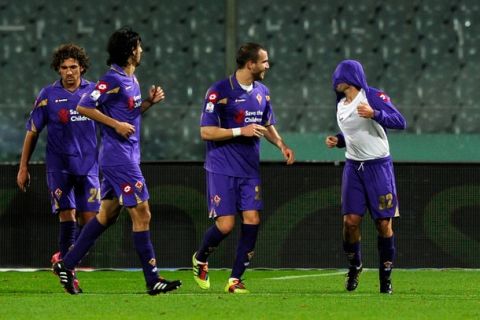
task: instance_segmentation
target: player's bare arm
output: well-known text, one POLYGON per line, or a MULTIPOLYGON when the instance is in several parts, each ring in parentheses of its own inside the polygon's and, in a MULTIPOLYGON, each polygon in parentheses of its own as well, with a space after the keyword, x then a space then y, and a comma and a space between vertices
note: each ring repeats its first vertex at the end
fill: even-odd
POLYGON ((152 85, 149 90, 149 98, 142 101, 141 108, 142 113, 146 111, 152 106, 155 104, 160 102, 165 99, 165 94, 162 88, 159 86, 152 85))
POLYGON ((215 126, 205 126, 201 127, 200 131, 202 139, 206 141, 221 141, 231 139, 238 136, 253 137, 257 137, 259 138, 263 136, 267 130, 266 128, 260 125, 255 124, 251 124, 245 127, 229 129, 222 128, 215 126))
POLYGON ((110 127, 114 129, 118 134, 127 139, 135 132, 135 127, 127 122, 121 122, 114 119, 106 115, 97 109, 87 108, 88 107, 77 106, 77 111, 81 114, 93 120, 101 123, 110 127))
POLYGON ((287 146, 281 137, 276 129, 273 125, 271 125, 267 127, 266 126, 267 130, 265 134, 265 137, 269 142, 278 147, 281 151, 286 161, 287 165, 289 165, 293 164, 295 160, 295 156, 294 151, 287 146))
POLYGON ((373 118, 374 114, 374 111, 372 107, 366 103, 362 102, 361 102, 357 108, 358 115, 361 117, 366 118, 373 118))
POLYGON ((335 147, 338 143, 338 138, 335 136, 327 136, 325 140, 325 143, 328 148, 331 148, 335 147))
POLYGON ((26 192, 26 188, 30 185, 30 175, 28 169, 28 164, 35 148, 36 144, 38 140, 38 133, 33 131, 27 131, 23 145, 20 163, 19 170, 17 176, 17 185, 21 191, 26 192))

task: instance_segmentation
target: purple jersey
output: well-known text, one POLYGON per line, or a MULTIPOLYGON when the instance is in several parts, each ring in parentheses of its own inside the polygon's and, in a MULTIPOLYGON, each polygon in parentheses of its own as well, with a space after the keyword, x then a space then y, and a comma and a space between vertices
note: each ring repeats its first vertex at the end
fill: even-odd
POLYGON ((98 175, 97 152, 97 140, 95 127, 95 123, 90 119, 79 114, 76 110, 77 105, 82 96, 90 93, 94 89, 94 84, 82 78, 79 88, 73 92, 66 90, 62 85, 60 80, 55 81, 53 84, 43 88, 36 99, 34 106, 26 125, 26 130, 40 133, 48 125, 46 153, 46 164, 47 172, 61 172, 76 175, 98 175))
MULTIPOLYGON (((268 88, 256 80, 253 84, 253 89, 249 92, 245 91, 239 84, 234 74, 227 78, 216 83, 207 91, 201 119, 201 126, 215 126, 223 128, 237 128, 247 126, 253 123, 266 126, 275 124, 275 117, 270 104, 270 97, 268 88)), ((260 139, 255 137, 246 137, 240 136, 224 141, 207 141, 207 151, 205 165, 205 169, 210 172, 236 177, 255 178, 259 177, 259 155, 260 139)))
POLYGON ((113 128, 103 125, 101 126, 102 144, 100 150, 99 162, 101 166, 114 166, 140 163, 140 137, 141 115, 141 93, 138 81, 134 75, 128 76, 122 68, 117 65, 113 64, 110 69, 97 83, 93 91, 89 95, 85 95, 78 104, 83 107, 94 108, 99 107, 103 113, 112 118, 122 122, 127 122, 135 127, 135 132, 127 139, 116 133, 113 128))

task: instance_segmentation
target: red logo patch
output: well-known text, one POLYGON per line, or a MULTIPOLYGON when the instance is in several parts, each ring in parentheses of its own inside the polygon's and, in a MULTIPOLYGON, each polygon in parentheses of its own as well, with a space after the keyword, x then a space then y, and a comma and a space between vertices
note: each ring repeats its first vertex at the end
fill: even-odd
POLYGON ((58 115, 59 121, 63 124, 67 124, 69 121, 69 111, 67 109, 63 108, 58 111, 58 115))
POLYGON ((210 92, 212 93, 209 93, 208 97, 208 101, 214 103, 216 103, 218 99, 218 93, 214 92, 210 92))
POLYGON ((234 117, 234 121, 239 124, 242 123, 244 123, 245 115, 245 110, 239 110, 235 115, 234 117))
POLYGON ((131 185, 127 184, 124 184, 120 187, 122 188, 122 192, 128 195, 128 194, 132 194, 133 193, 133 189, 131 185))
POLYGON ((133 110, 135 106, 135 102, 133 97, 129 97, 128 101, 127 105, 128 103, 128 108, 129 110, 133 110))
POLYGON ((389 102, 390 101, 390 97, 388 96, 383 92, 378 92, 377 95, 378 96, 385 102, 389 102))
POLYGON ((108 84, 107 83, 103 81, 99 81, 96 85, 96 87, 95 88, 103 94, 103 93, 107 91, 108 87, 108 84))

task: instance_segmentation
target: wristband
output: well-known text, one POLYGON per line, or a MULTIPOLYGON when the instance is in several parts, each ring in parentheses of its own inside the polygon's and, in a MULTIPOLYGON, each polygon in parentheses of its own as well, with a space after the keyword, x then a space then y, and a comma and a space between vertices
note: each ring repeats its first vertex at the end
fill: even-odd
POLYGON ((232 131, 233 137, 236 137, 241 135, 241 128, 232 128, 232 131))

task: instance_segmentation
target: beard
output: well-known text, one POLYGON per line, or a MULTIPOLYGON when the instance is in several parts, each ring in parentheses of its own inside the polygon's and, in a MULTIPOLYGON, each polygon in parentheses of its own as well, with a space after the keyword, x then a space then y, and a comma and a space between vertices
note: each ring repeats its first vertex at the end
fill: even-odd
POLYGON ((264 78, 264 71, 262 71, 252 74, 254 82, 255 81, 262 81, 264 78))

